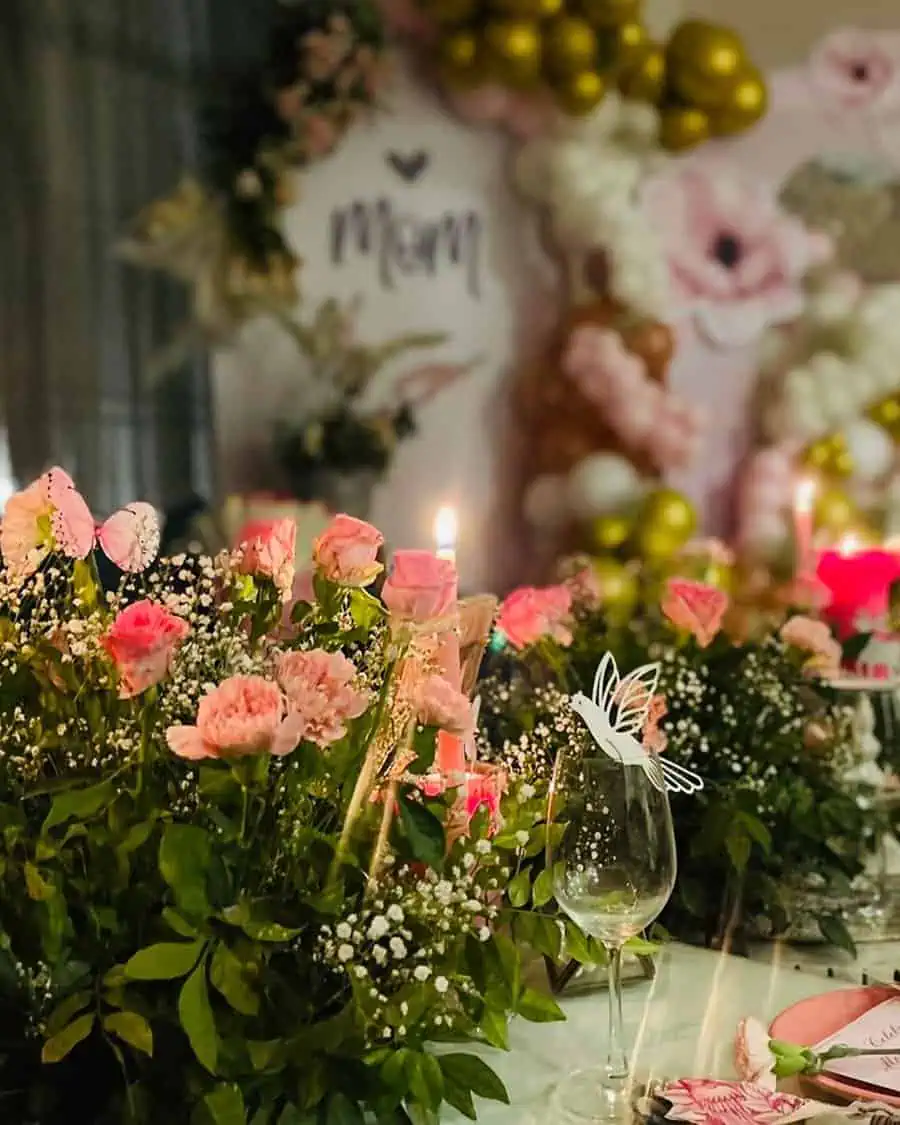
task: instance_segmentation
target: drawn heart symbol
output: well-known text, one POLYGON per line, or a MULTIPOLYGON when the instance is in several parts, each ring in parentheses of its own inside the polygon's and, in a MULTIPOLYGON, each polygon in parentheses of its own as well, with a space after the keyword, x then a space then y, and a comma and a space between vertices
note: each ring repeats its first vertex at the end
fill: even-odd
POLYGON ((391 150, 385 158, 396 173, 409 183, 415 182, 425 170, 429 162, 429 156, 423 149, 406 155, 391 150))

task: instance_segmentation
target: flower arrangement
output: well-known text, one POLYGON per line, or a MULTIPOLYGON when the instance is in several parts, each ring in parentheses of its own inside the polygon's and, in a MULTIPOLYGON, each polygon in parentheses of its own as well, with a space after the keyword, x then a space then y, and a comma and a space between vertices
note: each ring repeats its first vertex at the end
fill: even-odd
POLYGON ((398 552, 378 600, 367 589, 381 570, 377 529, 340 515, 315 540, 312 600, 292 604, 294 526, 288 519, 256 523, 238 548, 215 557, 155 558, 159 532, 147 506, 131 505, 98 531, 68 475, 55 468, 7 504, 0 533, 0 1098, 5 1119, 51 1125, 71 1120, 73 1096, 85 1122, 291 1122, 317 1113, 332 1122, 409 1121, 405 1108, 435 1111, 445 1102, 474 1117, 473 1095, 506 1100, 504 1086, 485 1063, 460 1048, 469 1041, 505 1047, 509 1014, 537 1020, 562 1018, 554 1001, 523 985, 519 949, 507 936, 510 917, 523 915, 516 872, 542 845, 542 807, 533 787, 499 766, 473 759, 471 690, 494 610, 482 600, 459 603, 454 566, 425 552, 398 552), (102 589, 95 566, 98 547, 123 573, 116 589, 102 589), (432 1054, 433 1041, 456 1045, 432 1054))
MULTIPOLYGON (((594 571, 584 570, 558 589, 574 597, 565 635, 534 611, 531 631, 522 624, 495 636, 489 669, 481 689, 482 753, 527 778, 539 791, 546 786, 559 748, 589 744, 590 735, 569 708, 569 694, 589 688, 600 656, 608 649, 622 666, 661 662, 660 692, 643 735, 645 745, 700 775, 706 784, 701 794, 672 798, 680 870, 675 892, 661 922, 680 939, 739 946, 749 932, 782 933, 800 919, 796 889, 810 886, 847 891, 885 828, 870 807, 871 790, 845 777, 854 761, 852 715, 824 680, 840 666, 841 648, 821 622, 798 616, 754 639, 737 642, 721 631, 730 600, 722 591, 691 580, 669 579, 657 607, 629 618, 607 614, 594 571)), ((853 947, 839 911, 824 910, 818 921, 825 940, 853 947)), ((499 630, 511 608, 522 600, 518 591, 499 609, 499 630)))

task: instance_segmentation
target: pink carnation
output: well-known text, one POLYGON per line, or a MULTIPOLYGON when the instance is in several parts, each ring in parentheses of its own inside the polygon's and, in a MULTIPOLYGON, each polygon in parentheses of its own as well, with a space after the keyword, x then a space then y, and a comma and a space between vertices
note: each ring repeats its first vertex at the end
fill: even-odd
POLYGON ((365 587, 372 583, 383 568, 376 558, 383 543, 383 536, 373 525, 345 514, 341 514, 335 517, 323 533, 313 541, 313 559, 318 570, 326 579, 338 585, 348 587, 365 587))
POLYGON ((706 648, 720 631, 723 618, 729 604, 729 598, 724 592, 706 584, 678 578, 667 579, 661 605, 664 614, 676 627, 689 631, 702 648, 706 648))
POLYGON ((278 590, 285 601, 290 599, 294 579, 296 538, 296 524, 293 519, 254 520, 245 526, 241 533, 239 541, 237 568, 240 573, 270 579, 278 590))
POLYGON ((302 735, 302 725, 295 716, 285 717, 284 699, 277 685, 260 676, 234 676, 224 681, 200 700, 195 725, 170 726, 167 731, 167 739, 170 749, 178 756, 191 760, 210 758, 226 759, 266 753, 283 756, 295 749, 302 735))
POLYGON ((533 644, 546 637, 566 646, 572 643, 572 635, 569 623, 572 605, 572 594, 566 586, 557 585, 543 588, 521 587, 510 594, 501 605, 497 618, 497 628, 514 648, 521 649, 533 644))
POLYGON ((650 702, 642 735, 642 743, 645 748, 656 754, 662 753, 667 745, 667 736, 660 728, 660 723, 667 713, 666 698, 662 695, 658 694, 653 696, 650 702))
POLYGON ((347 722, 363 714, 369 704, 369 696, 355 687, 356 667, 342 653, 329 653, 319 649, 306 652, 288 652, 279 656, 277 668, 278 680, 285 692, 290 713, 300 720, 303 739, 324 747, 345 737, 347 722))
POLYGON ((383 587, 382 597, 391 614, 397 619, 419 623, 426 623, 445 617, 456 604, 458 593, 458 579, 455 564, 425 550, 402 550, 394 555, 391 572, 383 587))
POLYGON ((467 736, 471 731, 473 723, 472 706, 469 697, 456 688, 441 675, 433 674, 424 678, 417 686, 414 698, 418 718, 425 726, 434 726, 455 735, 467 736))
POLYGON ((806 672, 823 676, 836 675, 840 667, 842 656, 842 647, 833 637, 827 624, 812 618, 800 615, 794 615, 782 627, 779 634, 784 643, 810 655, 805 667, 806 672))
POLYGON ((111 658, 118 672, 120 697, 124 699, 138 695, 159 682, 167 675, 178 644, 188 635, 189 627, 186 622, 150 600, 141 600, 120 611, 101 641, 102 646, 111 658))
POLYGON ((736 1072, 742 1080, 760 1085, 774 1091, 776 1086, 776 1077, 774 1073, 774 1058, 769 1047, 769 1033, 761 1022, 752 1018, 744 1018, 739 1023, 734 1045, 734 1059, 736 1072))

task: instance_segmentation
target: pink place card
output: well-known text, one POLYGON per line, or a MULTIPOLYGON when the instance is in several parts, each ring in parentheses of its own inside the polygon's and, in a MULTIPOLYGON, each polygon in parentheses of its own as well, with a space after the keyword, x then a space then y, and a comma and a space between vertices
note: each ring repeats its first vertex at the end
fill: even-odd
MULTIPOLYGON (((820 1052, 838 1044, 858 1048, 879 1048, 900 1050, 900 994, 872 1008, 838 1032, 816 1045, 815 1049, 820 1052)), ((900 1055, 871 1056, 833 1060, 826 1065, 826 1073, 838 1075, 895 1093, 900 1093, 900 1055)))

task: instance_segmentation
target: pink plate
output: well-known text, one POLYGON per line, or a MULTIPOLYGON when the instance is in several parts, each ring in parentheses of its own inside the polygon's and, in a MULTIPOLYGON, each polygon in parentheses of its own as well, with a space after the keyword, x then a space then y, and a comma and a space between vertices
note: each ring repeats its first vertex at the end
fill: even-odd
MULTIPOLYGON (((804 1046, 812 1046, 824 1040, 884 1001, 898 996, 898 991, 889 987, 872 986, 834 991, 805 999, 785 1009, 772 1022, 770 1030, 771 1037, 804 1046)), ((820 1092, 848 1101, 863 1099, 875 1100, 900 1107, 900 1096, 844 1077, 820 1075, 802 1079, 803 1083, 817 1088, 820 1092)))

